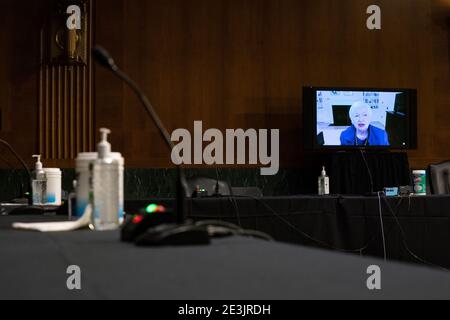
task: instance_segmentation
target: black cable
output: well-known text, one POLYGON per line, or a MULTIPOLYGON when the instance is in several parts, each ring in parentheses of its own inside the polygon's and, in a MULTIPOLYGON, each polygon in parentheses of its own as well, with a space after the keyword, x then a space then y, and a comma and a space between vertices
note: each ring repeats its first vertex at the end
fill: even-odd
POLYGON ((366 158, 364 154, 364 152, 362 148, 359 148, 359 150, 361 153, 362 158, 365 164, 367 171, 369 175, 370 187, 370 193, 371 195, 374 194, 374 183, 372 174, 366 158))
MULTIPOLYGON (((277 217, 294 230, 302 235, 308 239, 324 247, 338 251, 346 253, 360 253, 360 255, 368 248, 373 239, 373 237, 365 246, 358 249, 350 250, 343 249, 335 247, 320 240, 314 238, 305 232, 301 230, 284 218, 262 200, 255 197, 249 196, 239 196, 245 198, 250 198, 255 200, 261 203, 265 207, 269 210, 277 217)), ((431 266, 437 268, 450 272, 450 270, 446 268, 432 263, 425 260, 421 258, 410 249, 406 241, 405 233, 397 217, 393 211, 390 205, 387 201, 385 197, 381 197, 381 194, 379 193, 380 197, 387 205, 391 214, 393 215, 400 230, 402 236, 403 244, 410 255, 419 261, 423 263, 431 266)), ((397 204, 397 208, 399 207, 403 199, 400 199, 399 203, 397 204)))
MULTIPOLYGON (((386 263, 387 259, 386 241, 385 237, 384 226, 382 213, 381 198, 380 192, 377 192, 378 201, 379 207, 379 211, 380 223, 382 236, 383 254, 384 260, 386 263)), ((367 170, 369 176, 370 188, 370 196, 374 195, 374 185, 373 176, 364 153, 363 148, 359 148, 362 158, 367 170)))
MULTIPOLYGON (((378 236, 378 232, 377 232, 371 236, 369 241, 367 243, 369 244, 373 242, 379 235, 378 236)), ((399 210, 398 209, 402 203, 404 197, 400 197, 398 202, 396 205, 395 210, 399 210)), ((394 225, 391 225, 386 233, 386 237, 391 234, 392 231, 394 227, 394 225)), ((364 215, 365 221, 366 226, 367 224, 367 217, 368 216, 364 215)))
POLYGON ((15 169, 13 165, 6 159, 1 155, 0 156, 0 161, 1 161, 5 164, 10 168, 15 171, 15 169))
POLYGON ((286 219, 279 214, 272 208, 261 199, 256 197, 248 196, 238 196, 240 197, 253 199, 261 203, 265 207, 269 210, 278 218, 291 228, 306 238, 326 248, 346 253, 359 253, 361 256, 363 251, 369 247, 370 243, 366 244, 365 246, 357 249, 350 249, 348 250, 335 247, 320 240, 316 239, 297 227, 291 223, 286 219))
POLYGON ((31 178, 31 173, 25 162, 15 150, 9 143, 4 140, 0 139, 0 143, 1 143, 7 147, 16 158, 21 164, 26 171, 31 181, 32 177, 31 178))
POLYGON ((31 186, 32 176, 30 171, 24 160, 22 158, 8 142, 2 139, 0 139, 0 143, 6 146, 14 156, 21 164, 25 170, 28 176, 28 183, 27 183, 29 194, 28 201, 31 206, 32 203, 31 193, 32 189, 31 186))
POLYGON ((220 196, 220 184, 219 179, 220 181, 219 174, 219 170, 216 166, 215 170, 216 172, 216 181, 214 193, 214 196, 220 196))
POLYGON ((384 225, 382 213, 381 194, 381 192, 378 192, 378 198, 379 210, 380 222, 382 238, 383 249, 384 259, 385 263, 387 261, 387 257, 386 242, 384 229, 384 225))
POLYGON ((241 228, 231 223, 225 221, 217 220, 203 220, 193 223, 198 226, 212 225, 216 225, 229 228, 230 229, 234 229, 236 230, 241 229, 241 228))
POLYGON ((235 211, 238 223, 239 226, 242 227, 241 217, 240 212, 236 199, 232 196, 228 197, 229 200, 233 206, 235 211))
POLYGON ((257 230, 245 229, 241 229, 236 232, 236 235, 251 237, 261 239, 268 241, 274 241, 273 237, 272 237, 266 233, 257 230))
MULTIPOLYGON (((0 161, 4 163, 8 168, 12 170, 12 175, 13 177, 16 176, 17 170, 14 165, 11 164, 7 159, 0 155, 0 161)), ((20 182, 20 186, 19 197, 23 197, 26 193, 25 189, 24 184, 21 180, 20 182)), ((8 182, 9 184, 9 181, 8 182)))
MULTIPOLYGON (((234 199, 233 195, 232 195, 228 197, 228 199, 231 203, 232 204, 235 211, 238 224, 242 229, 242 225, 240 213, 235 197, 234 199)), ((218 188, 219 181, 221 176, 219 169, 220 171, 220 169, 216 167, 216 171, 217 183, 216 188, 218 188)), ((230 188, 231 188, 231 184, 228 178, 227 177, 227 182, 230 188)))
POLYGON ((450 194, 450 177, 449 170, 445 170, 444 173, 444 178, 446 182, 445 185, 445 190, 446 188, 445 192, 446 194, 450 194))
POLYGON ((246 236, 253 237, 269 241, 274 241, 273 237, 272 237, 266 233, 256 230, 244 229, 235 225, 231 223, 226 222, 217 220, 205 220, 194 223, 194 227, 205 227, 212 237, 222 236, 235 235, 246 236))
POLYGON ((410 255, 417 260, 425 264, 445 271, 450 272, 450 270, 446 268, 432 263, 420 257, 410 249, 406 239, 406 234, 397 216, 393 210, 392 209, 389 203, 385 197, 383 197, 383 199, 394 219, 401 233, 403 245, 410 255))

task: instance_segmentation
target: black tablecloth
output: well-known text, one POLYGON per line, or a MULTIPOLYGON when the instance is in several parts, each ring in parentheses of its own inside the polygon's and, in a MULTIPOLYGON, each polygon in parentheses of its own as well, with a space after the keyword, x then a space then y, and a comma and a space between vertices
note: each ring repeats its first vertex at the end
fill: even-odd
MULTIPOLYGON (((386 187, 394 187, 411 185, 411 175, 407 153, 401 152, 389 152, 373 151, 363 152, 367 165, 360 151, 354 151, 352 152, 338 152, 330 154, 322 154, 317 164, 319 166, 326 165, 328 174, 330 177, 330 184, 331 192, 336 194, 355 195, 361 195, 372 191, 382 191, 386 187), (368 165, 373 178, 373 190, 371 188, 368 169, 368 165)), ((320 172, 320 168, 316 167, 316 172, 320 172)))
MULTIPOLYGON (((267 232, 279 241, 331 249, 354 250, 365 247, 360 253, 366 255, 383 256, 379 204, 378 197, 338 196, 321 197, 298 196, 296 197, 275 197, 259 199, 243 198, 213 198, 188 200, 189 215, 193 220, 218 219, 241 224, 246 228, 267 232)), ((450 268, 450 196, 430 196, 426 197, 394 198, 386 199, 405 233, 405 240, 393 215, 383 199, 381 208, 386 238, 388 258, 411 262, 419 262, 408 250, 431 263, 450 268)), ((148 201, 127 201, 126 206, 127 212, 132 213, 153 200, 148 201)), ((165 204, 170 207, 174 205, 173 199, 153 199, 154 202, 165 204)))
POLYGON ((9 227, 13 221, 43 221, 43 217, 0 217, 0 299, 162 299, 201 300, 230 299, 234 300, 259 299, 450 299, 450 274, 429 269, 390 263, 386 264, 378 260, 361 258, 285 244, 267 242, 244 238, 231 238, 214 241, 212 245, 203 247, 141 248, 119 242, 119 232, 100 232, 82 231, 67 233, 46 234, 15 231, 9 227), (66 286, 67 277, 66 268, 71 265, 80 266, 82 274, 82 291, 69 291, 66 286), (367 268, 372 265, 380 265, 382 272, 382 290, 374 292, 367 289, 367 268))

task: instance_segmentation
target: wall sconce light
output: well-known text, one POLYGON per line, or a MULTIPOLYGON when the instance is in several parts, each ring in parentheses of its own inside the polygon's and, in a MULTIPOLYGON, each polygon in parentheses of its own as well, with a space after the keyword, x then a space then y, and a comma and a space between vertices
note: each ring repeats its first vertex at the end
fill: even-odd
POLYGON ((42 64, 61 65, 85 65, 87 60, 88 36, 88 0, 55 0, 51 6, 46 24, 43 29, 42 36, 43 53, 42 60, 42 64), (76 12, 77 18, 80 22, 78 29, 72 29, 68 28, 68 20, 76 14, 67 9, 74 6, 78 7, 80 12, 76 12))

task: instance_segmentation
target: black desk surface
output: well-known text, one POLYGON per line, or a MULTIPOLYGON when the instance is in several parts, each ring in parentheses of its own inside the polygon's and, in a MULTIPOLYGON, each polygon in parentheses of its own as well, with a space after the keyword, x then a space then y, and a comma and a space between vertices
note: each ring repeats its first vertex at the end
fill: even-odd
POLYGON ((159 248, 139 248, 119 242, 118 232, 101 233, 88 231, 66 233, 47 234, 13 231, 9 226, 16 221, 39 221, 48 219, 40 217, 0 217, 0 299, 179 299, 183 300, 240 299, 444 299, 450 299, 450 274, 421 267, 390 263, 386 264, 379 260, 361 258, 285 244, 267 242, 245 238, 231 238, 214 241, 212 245, 207 247, 159 248), (79 265, 82 271, 82 291, 72 292, 66 289, 67 274, 66 270, 69 265, 79 265), (380 265, 382 272, 382 290, 377 292, 369 291, 366 286, 368 265, 380 265))

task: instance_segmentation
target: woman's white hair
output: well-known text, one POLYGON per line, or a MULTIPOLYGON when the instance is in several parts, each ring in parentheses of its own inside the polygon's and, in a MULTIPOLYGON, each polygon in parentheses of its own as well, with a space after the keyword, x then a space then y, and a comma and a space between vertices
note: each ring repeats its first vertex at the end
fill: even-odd
POLYGON ((350 118, 353 122, 353 118, 357 110, 361 109, 362 108, 367 109, 369 118, 371 119, 372 117, 372 111, 371 107, 367 104, 363 102, 355 102, 351 107, 349 113, 350 118))

